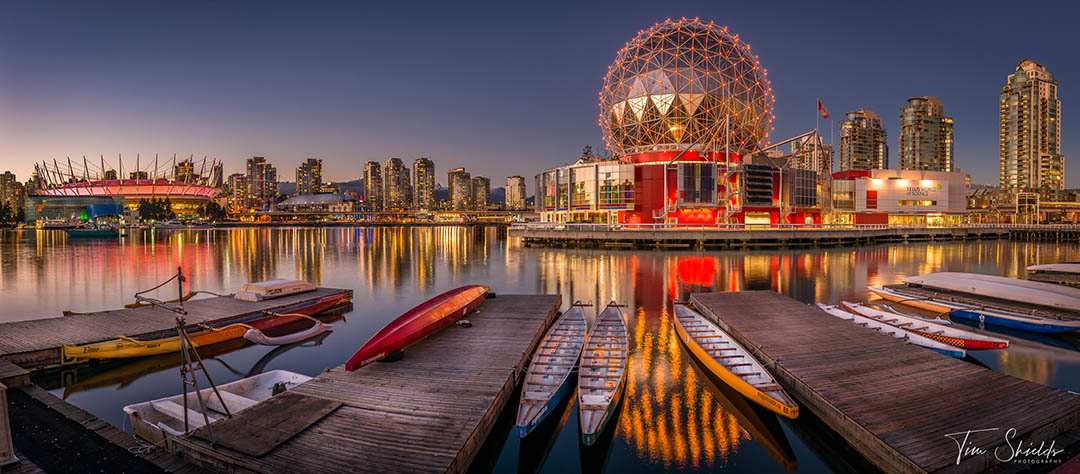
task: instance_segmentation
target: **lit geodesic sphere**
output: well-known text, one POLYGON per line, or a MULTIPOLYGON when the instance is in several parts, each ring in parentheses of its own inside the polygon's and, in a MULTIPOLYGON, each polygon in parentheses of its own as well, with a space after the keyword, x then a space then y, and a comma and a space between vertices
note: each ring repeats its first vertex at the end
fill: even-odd
MULTIPOLYGON (((733 152, 747 152, 765 143, 772 128, 772 109, 774 100, 765 70, 751 52, 750 46, 724 28, 694 19, 667 20, 641 32, 618 53, 606 76, 600 95, 600 123, 607 146, 615 156, 658 150, 680 150, 693 143, 726 115, 731 116, 730 145, 733 152)), ((722 125, 714 137, 705 137, 695 149, 715 148, 726 144, 722 125)))

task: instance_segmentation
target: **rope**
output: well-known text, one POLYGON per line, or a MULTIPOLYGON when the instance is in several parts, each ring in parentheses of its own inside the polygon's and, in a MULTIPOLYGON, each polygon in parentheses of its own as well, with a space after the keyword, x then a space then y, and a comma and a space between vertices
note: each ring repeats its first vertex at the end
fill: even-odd
MULTIPOLYGON (((138 455, 143 455, 151 453, 155 449, 157 449, 159 444, 163 443, 167 440, 168 436, 166 435, 163 440, 156 443, 150 444, 145 442, 136 435, 130 435, 137 445, 126 448, 130 453, 138 455)), ((122 428, 126 433, 128 424, 128 417, 124 416, 123 421, 122 428)))
MULTIPOLYGON (((204 290, 200 290, 196 291, 191 291, 182 298, 164 301, 164 303, 177 303, 183 301, 187 301, 199 294, 208 294, 213 296, 222 297, 230 296, 204 290)), ((150 303, 136 302, 127 304, 123 307, 129 309, 149 306, 153 306, 150 303)))
POLYGON ((178 272, 167 280, 152 288, 139 292, 135 293, 136 298, 141 295, 158 289, 178 278, 180 276, 180 272, 178 272))
POLYGON ((274 317, 299 317, 311 320, 317 324, 321 323, 321 321, 313 317, 304 314, 296 313, 278 313, 270 311, 263 311, 267 314, 274 317))

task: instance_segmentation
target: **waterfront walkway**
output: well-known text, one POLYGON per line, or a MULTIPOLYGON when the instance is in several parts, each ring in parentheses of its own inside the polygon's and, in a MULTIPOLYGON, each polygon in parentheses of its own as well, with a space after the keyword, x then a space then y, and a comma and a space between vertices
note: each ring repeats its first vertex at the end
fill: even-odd
POLYGON ((967 473, 980 472, 996 464, 992 449, 1004 445, 1004 432, 1011 428, 1017 429, 1015 439, 1035 443, 1057 439, 1059 449, 1080 430, 1080 395, 1008 376, 972 363, 947 357, 831 316, 818 309, 770 291, 745 291, 691 295, 690 302, 755 354, 787 391, 797 398, 803 410, 810 410, 868 460, 887 472, 928 472, 967 473), (988 454, 962 456, 958 464, 958 445, 945 435, 980 429, 998 429, 971 434, 968 444, 987 450, 988 454))
MULTIPOLYGON (((275 433, 251 437, 244 426, 224 420, 211 425, 218 444, 213 446, 198 434, 176 441, 184 457, 221 472, 297 472, 320 473, 359 472, 385 473, 404 472, 466 472, 525 373, 526 360, 556 316, 561 303, 559 295, 500 295, 481 304, 475 313, 466 316, 472 327, 453 325, 406 349, 402 361, 370 364, 354 372, 346 372, 340 365, 287 392, 297 400, 261 410, 269 401, 250 408, 248 412, 263 411, 267 418, 257 422, 274 428, 275 433), (302 407, 328 405, 329 414, 313 421, 302 407)), ((351 354, 341 354, 342 362, 351 354)))
MULTIPOLYGON (((24 368, 34 368, 52 366, 70 362, 63 360, 62 346, 98 342, 122 336, 131 337, 140 337, 159 333, 163 336, 175 333, 175 314, 161 308, 141 307, 128 309, 110 310, 52 318, 0 323, 0 356, 24 368)), ((312 301, 332 295, 346 293, 343 303, 352 300, 352 290, 320 288, 312 291, 256 302, 241 301, 228 296, 189 300, 183 304, 187 312, 185 319, 188 324, 211 324, 238 319, 262 311, 276 311, 299 302, 312 301)))
POLYGON ((510 227, 509 236, 522 238, 524 245, 567 247, 626 247, 649 248, 823 246, 895 241, 983 239, 1012 238, 1028 240, 1080 240, 1080 226, 1039 225, 981 225, 938 227, 904 227, 881 225, 751 225, 733 224, 692 226, 688 225, 676 226, 654 225, 558 224, 535 223, 531 224, 516 224, 510 227))

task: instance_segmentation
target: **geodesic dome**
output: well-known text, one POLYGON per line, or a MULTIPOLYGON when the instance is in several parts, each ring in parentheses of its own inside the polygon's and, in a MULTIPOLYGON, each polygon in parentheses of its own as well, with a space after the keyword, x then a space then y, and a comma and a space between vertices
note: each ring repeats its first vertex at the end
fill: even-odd
MULTIPOLYGON (((693 143, 726 115, 731 116, 730 143, 732 152, 748 152, 765 142, 772 129, 772 109, 774 100, 766 73, 748 46, 723 27, 693 19, 667 20, 641 32, 622 49, 609 69, 600 93, 600 124, 607 147, 615 156, 659 150, 680 150, 693 143)), ((724 129, 721 125, 712 147, 725 144, 724 129)), ((705 137, 695 149, 700 150, 710 146, 710 137, 705 137)))

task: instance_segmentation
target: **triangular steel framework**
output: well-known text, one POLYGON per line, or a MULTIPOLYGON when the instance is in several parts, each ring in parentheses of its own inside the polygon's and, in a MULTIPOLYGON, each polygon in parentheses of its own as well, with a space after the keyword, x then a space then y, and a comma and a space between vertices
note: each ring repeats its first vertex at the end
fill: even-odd
POLYGON ((683 150, 686 143, 698 143, 696 151, 704 151, 702 138, 717 123, 730 115, 730 143, 733 152, 746 152, 766 143, 772 128, 772 109, 774 100, 766 72, 748 45, 724 27, 694 19, 681 19, 661 22, 642 32, 619 51, 605 78, 600 94, 600 123, 607 147, 615 155, 661 150, 683 150), (670 133, 674 127, 679 133, 670 133))

